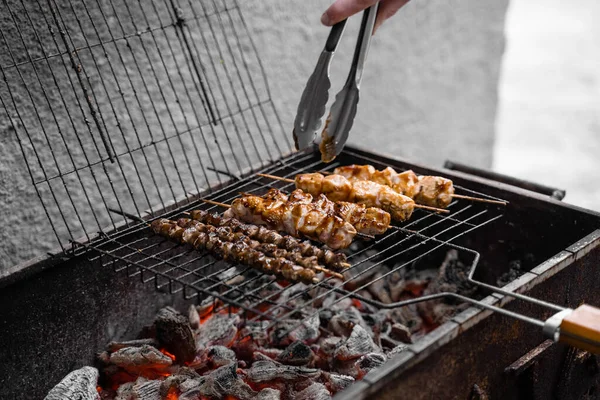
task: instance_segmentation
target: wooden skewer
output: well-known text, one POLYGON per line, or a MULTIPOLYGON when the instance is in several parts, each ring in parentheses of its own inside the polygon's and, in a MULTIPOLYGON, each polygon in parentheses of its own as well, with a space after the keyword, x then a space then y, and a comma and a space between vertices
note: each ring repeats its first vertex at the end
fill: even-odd
MULTIPOLYGON (((448 213, 451 211, 447 210, 418 204, 415 204, 414 207, 417 208, 428 210, 440 213, 448 213)), ((257 173, 258 176, 264 177, 268 178, 282 181, 290 183, 294 183, 295 181, 291 179, 287 178, 280 177, 273 175, 257 173)))
POLYGON ((468 200, 476 202, 480 202, 485 203, 494 204, 506 206, 509 203, 505 201, 494 200, 463 195, 456 194, 452 194, 451 197, 455 198, 468 200))
POLYGON ((231 205, 225 203, 217 202, 212 200, 204 199, 201 198, 200 200, 206 203, 223 207, 227 208, 231 208, 231 205))
POLYGON ((295 183, 295 181, 293 179, 281 177, 274 175, 258 173, 256 175, 263 177, 265 177, 271 179, 278 180, 290 183, 295 183))

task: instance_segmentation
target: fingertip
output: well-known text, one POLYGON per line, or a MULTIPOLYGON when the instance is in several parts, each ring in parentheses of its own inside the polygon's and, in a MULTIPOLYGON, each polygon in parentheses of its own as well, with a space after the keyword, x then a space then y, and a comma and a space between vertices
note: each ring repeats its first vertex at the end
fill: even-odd
POLYGON ((328 13, 327 11, 321 15, 321 23, 326 26, 332 26, 333 24, 331 18, 328 13))

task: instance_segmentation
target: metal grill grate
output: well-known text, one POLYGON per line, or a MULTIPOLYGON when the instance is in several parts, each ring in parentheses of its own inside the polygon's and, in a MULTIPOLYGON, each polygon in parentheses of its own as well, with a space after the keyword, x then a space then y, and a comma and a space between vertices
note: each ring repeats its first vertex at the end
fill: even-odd
MULTIPOLYGON (((452 244, 454 240, 502 217, 503 209, 481 203, 475 203, 459 200, 449 206, 450 214, 437 214, 417 209, 410 220, 397 225, 373 241, 356 241, 346 252, 351 266, 345 274, 344 283, 328 277, 313 285, 295 284, 273 290, 274 279, 245 266, 236 266, 154 235, 146 223, 140 223, 137 227, 115 232, 96 244, 86 245, 96 251, 104 266, 112 266, 117 272, 126 271, 130 277, 138 277, 145 282, 153 282, 157 289, 171 293, 182 293, 187 298, 197 298, 198 302, 210 297, 221 300, 224 305, 254 319, 269 319, 274 324, 282 321, 285 317, 314 307, 316 311, 328 294, 334 291, 341 294, 330 307, 348 297, 356 298, 380 308, 387 308, 385 304, 362 297, 359 291, 405 268, 418 268, 437 259, 443 258, 449 249, 458 249, 461 259, 468 265, 474 266, 478 259, 478 253, 452 244), (362 279, 374 270, 378 271, 376 278, 362 279), (350 281, 355 283, 352 290, 344 289, 350 281), (320 292, 315 296, 306 295, 316 290, 320 292)), ((290 178, 299 173, 332 170, 337 166, 355 163, 369 163, 379 168, 386 166, 374 160, 346 150, 335 163, 323 164, 315 154, 301 154, 280 160, 264 172, 290 178)), ((229 204, 241 191, 262 194, 273 186, 289 192, 293 189, 293 185, 252 175, 216 192, 209 198, 229 204)), ((200 202, 196 202, 167 213, 164 217, 173 219, 184 216, 183 212, 198 208, 222 212, 223 209, 200 202)), ((483 197, 487 196, 457 186, 457 192, 483 197)))
POLYGON ((81 0, 7 0, 0 3, 0 117, 16 132, 32 181, 58 240, 62 245, 80 238, 91 239, 95 232, 129 223, 122 215, 127 212, 142 216, 211 189, 250 169, 266 165, 290 152, 291 144, 281 125, 273 105, 262 66, 237 2, 232 0, 193 1, 189 0, 151 0, 142 2, 81 0))

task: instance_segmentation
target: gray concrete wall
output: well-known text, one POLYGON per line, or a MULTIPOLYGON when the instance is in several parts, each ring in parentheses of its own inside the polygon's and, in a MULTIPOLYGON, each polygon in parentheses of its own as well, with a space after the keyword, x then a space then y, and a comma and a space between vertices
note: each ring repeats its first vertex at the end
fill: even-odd
MULTIPOLYGON (((497 98, 498 74, 504 48, 504 18, 508 0, 483 3, 476 0, 424 0, 412 2, 380 29, 374 39, 364 75, 359 109, 350 142, 380 152, 437 165, 449 158, 484 167, 491 166, 497 98)), ((273 101, 286 129, 291 127, 298 99, 326 38, 328 30, 319 24, 319 16, 330 2, 317 0, 286 2, 268 0, 264 1, 245 1, 240 4, 270 81, 273 101)), ((6 113, 0 103, 0 217, 6 227, 0 233, 0 269, 43 253, 55 247, 57 243, 32 185, 8 114, 14 119, 14 112, 6 113)), ((334 91, 342 85, 350 63, 360 17, 351 20, 336 57, 332 71, 334 91)), ((106 107, 109 99, 100 99, 100 108, 106 107)), ((35 119, 35 113, 29 109, 26 118, 35 119)), ((5 12, 0 18, 0 26, 7 21, 5 12)), ((50 211, 52 219, 58 217, 56 209, 50 211)), ((157 161, 151 160, 149 169, 156 167, 157 161)), ((0 60, 6 61, 5 55, 0 48, 0 60)), ((98 195, 94 195, 91 202, 98 203, 98 195)), ((131 173, 131 165, 124 164, 125 169, 131 173)), ((72 221, 74 215, 68 215, 67 220, 72 221)), ((75 192, 81 199, 84 194, 75 192)), ((7 90, 1 83, 0 90, 7 90)))
POLYGON ((600 47, 598 41, 600 29, 596 19, 600 14, 600 2, 593 0, 578 0, 567 3, 559 0, 513 0, 509 9, 506 31, 508 43, 500 85, 500 99, 497 123, 497 142, 494 155, 494 168, 503 173, 566 190, 567 194, 564 201, 595 210, 600 210, 600 187, 590 183, 600 182, 600 47))

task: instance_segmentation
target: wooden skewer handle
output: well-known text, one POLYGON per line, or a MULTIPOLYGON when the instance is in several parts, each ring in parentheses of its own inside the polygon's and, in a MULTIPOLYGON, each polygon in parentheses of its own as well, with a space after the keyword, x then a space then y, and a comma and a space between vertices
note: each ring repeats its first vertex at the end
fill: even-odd
POLYGON ((256 175, 263 177, 265 177, 271 179, 278 180, 290 183, 294 183, 295 181, 292 179, 282 177, 274 175, 258 173, 256 175))
POLYGON ((600 354, 600 309, 585 304, 580 306, 564 317, 560 325, 559 341, 567 344, 596 354, 600 354))
POLYGON ((502 201, 483 198, 474 197, 470 196, 454 194, 450 195, 454 198, 469 200, 471 201, 478 202, 493 204, 502 205, 506 207, 507 203, 506 201, 502 201))
POLYGON ((202 201, 208 204, 216 205, 219 206, 227 208, 231 208, 231 205, 215 201, 206 199, 199 199, 202 201))
POLYGON ((415 204, 414 207, 416 208, 423 209, 436 212, 443 213, 450 213, 450 211, 449 210, 433 207, 417 204, 415 204))

